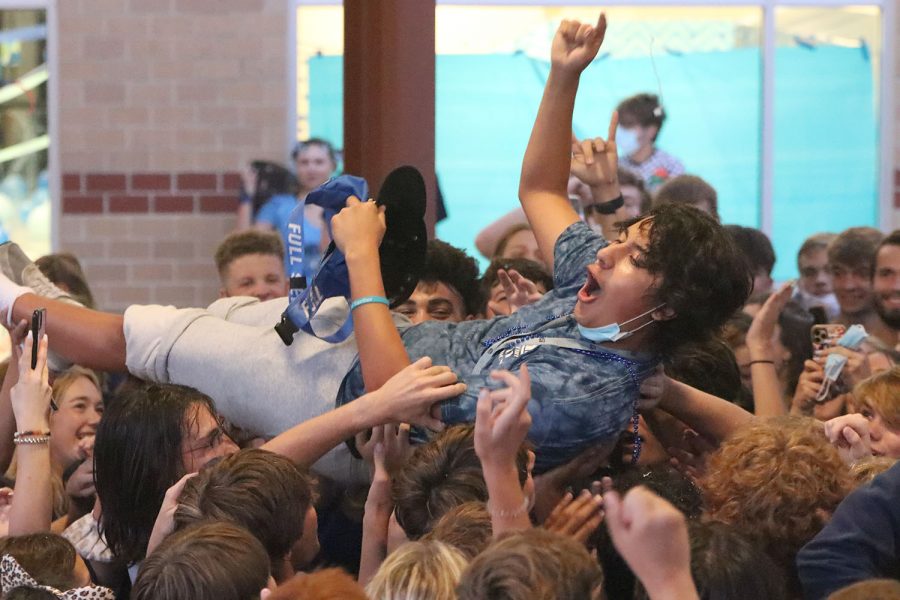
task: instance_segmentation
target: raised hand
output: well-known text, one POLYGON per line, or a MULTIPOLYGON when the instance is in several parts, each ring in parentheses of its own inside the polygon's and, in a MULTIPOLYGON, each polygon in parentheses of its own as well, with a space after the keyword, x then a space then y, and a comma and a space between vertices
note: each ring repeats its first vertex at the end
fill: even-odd
POLYGON ((642 486, 632 488, 623 498, 616 492, 610 491, 603 495, 607 526, 616 548, 648 591, 650 598, 662 598, 666 592, 669 597, 687 600, 698 597, 691 577, 689 540, 685 518, 674 506, 642 486))
POLYGON ((600 137, 591 139, 579 140, 573 134, 571 148, 572 152, 571 173, 591 188, 595 202, 601 202, 610 198, 598 198, 595 190, 601 191, 610 190, 615 186, 618 195, 618 183, 617 176, 618 160, 616 142, 616 133, 618 125, 618 113, 614 111, 611 117, 606 140, 600 137))
POLYGON ((347 199, 347 206, 333 217, 331 223, 333 239, 337 247, 346 255, 355 249, 368 250, 377 250, 380 244, 386 229, 385 214, 385 207, 379 207, 373 202, 362 202, 357 198, 352 196, 347 199))
POLYGON ((382 449, 380 462, 383 470, 389 478, 401 468, 408 458, 411 448, 409 440, 410 426, 404 423, 397 425, 390 423, 382 426, 373 428, 370 435, 366 438, 367 432, 362 432, 356 436, 356 446, 361 456, 370 466, 373 473, 377 473, 379 461, 376 457, 376 448, 380 445, 382 449))
POLYGON ((395 422, 408 423, 429 428, 436 431, 443 429, 443 424, 439 419, 439 402, 462 394, 466 389, 466 385, 457 381, 457 376, 447 366, 433 366, 430 358, 424 357, 400 371, 392 377, 380 388, 371 394, 372 407, 380 416, 380 423, 395 422))
POLYGON ((523 364, 517 377, 508 371, 495 371, 490 374, 492 378, 506 383, 507 387, 493 391, 482 390, 477 403, 474 443, 476 452, 483 465, 487 463, 503 465, 514 464, 516 455, 531 426, 531 417, 526 408, 531 396, 531 385, 527 367, 523 364))
POLYGON ((497 269, 498 279, 503 289, 505 297, 505 306, 503 301, 489 301, 488 305, 495 315, 511 315, 523 307, 538 301, 544 295, 539 290, 534 282, 523 276, 514 269, 507 271, 503 269, 497 269))
POLYGON ((551 46, 551 60, 552 68, 576 74, 584 70, 596 56, 602 44, 607 27, 605 14, 601 13, 595 26, 583 24, 578 21, 563 20, 556 33, 551 46))
POLYGON ((48 429, 48 419, 51 397, 51 388, 48 381, 47 359, 48 343, 46 335, 40 340, 34 341, 30 332, 25 338, 24 347, 18 358, 18 382, 10 389, 10 396, 18 430, 42 431, 48 429), (31 365, 32 348, 34 343, 39 343, 36 367, 32 370, 31 365))
POLYGON ((191 473, 184 476, 166 491, 162 504, 150 536, 148 541, 147 556, 151 554, 166 537, 174 531, 174 518, 178 503, 179 498, 188 480, 197 475, 197 473, 191 473))
POLYGON ((780 315, 791 298, 793 291, 793 282, 787 282, 775 293, 768 298, 754 318, 746 336, 746 343, 753 360, 771 360, 776 331, 776 325, 780 315))
POLYGON ((576 499, 571 492, 566 493, 547 518, 543 525, 546 529, 574 539, 584 545, 590 536, 599 526, 603 519, 603 497, 598 494, 593 494, 587 490, 583 490, 576 499))

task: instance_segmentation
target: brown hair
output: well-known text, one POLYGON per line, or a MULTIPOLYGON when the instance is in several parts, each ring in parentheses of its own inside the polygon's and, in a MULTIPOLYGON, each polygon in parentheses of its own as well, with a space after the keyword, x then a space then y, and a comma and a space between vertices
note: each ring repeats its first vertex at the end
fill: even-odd
POLYGON ((600 597, 603 580, 603 572, 599 564, 593 559, 584 546, 570 538, 538 528, 503 535, 472 561, 468 570, 464 573, 457 590, 459 600, 479 600, 485 598, 503 598, 507 600, 581 600, 600 597))
POLYGON ((214 256, 216 267, 221 278, 225 278, 225 272, 233 261, 245 255, 257 254, 270 255, 283 259, 285 252, 281 237, 278 233, 258 230, 247 230, 230 234, 219 244, 214 256))
POLYGON ((828 596, 827 600, 895 600, 900 599, 900 582, 892 579, 869 579, 852 584, 837 591, 828 596))
POLYGON ((244 527, 262 543, 273 563, 287 556, 293 545, 303 534, 304 517, 312 501, 311 482, 309 476, 286 457, 259 449, 244 449, 221 460, 187 482, 181 494, 174 518, 177 529, 204 520, 228 521, 244 527))
POLYGON ((646 214, 652 207, 652 198, 650 194, 647 190, 643 179, 639 175, 632 171, 623 167, 619 167, 617 171, 617 178, 620 186, 630 186, 637 189, 641 199, 640 210, 640 214, 646 214))
POLYGON ((77 584, 74 577, 76 554, 75 549, 69 541, 58 535, 47 533, 38 533, 11 537, 0 538, 0 556, 11 555, 28 574, 41 585, 50 586, 63 591, 70 589, 77 584))
POLYGON ((717 193, 714 187, 698 176, 690 175, 679 175, 670 179, 660 187, 655 196, 654 206, 667 203, 678 203, 695 206, 705 203, 709 206, 711 215, 718 221, 720 220, 718 209, 717 193))
POLYGON ((143 562, 131 593, 132 600, 180 600, 188 597, 194 600, 256 600, 268 581, 270 565, 265 550, 257 539, 241 527, 226 522, 206 522, 173 533, 150 555, 143 562))
POLYGON ((366 591, 370 597, 379 600, 456 600, 455 589, 468 561, 460 551, 446 544, 435 541, 418 541, 404 543, 388 556, 366 587, 366 591))
MULTIPOLYGON (((415 540, 431 529, 432 525, 449 510, 467 501, 487 502, 488 496, 481 465, 474 448, 474 426, 465 424, 447 428, 428 443, 416 447, 405 464, 396 475, 392 483, 392 495, 395 503, 396 519, 410 540, 415 540)), ((523 446, 516 457, 519 468, 520 484, 524 485, 527 478, 528 451, 523 446)))
POLYGON ((798 268, 800 257, 818 250, 826 250, 828 246, 833 240, 837 238, 837 234, 825 232, 814 234, 805 239, 797 253, 798 263, 798 268))
POLYGON ((708 519, 734 525, 737 530, 760 543, 778 565, 784 568, 796 582, 794 561, 797 551, 817 534, 836 507, 854 486, 849 471, 836 450, 826 439, 820 423, 810 418, 788 416, 757 421, 735 433, 712 455, 702 484, 708 519))
POLYGON ((853 390, 853 398, 854 404, 859 412, 866 408, 870 409, 880 415, 888 427, 895 429, 900 429, 900 365, 895 365, 889 369, 879 372, 869 377, 856 385, 853 390))
POLYGON ((841 232, 828 246, 828 261, 830 268, 837 264, 852 268, 864 267, 870 270, 874 265, 876 251, 884 235, 877 229, 870 227, 852 227, 841 232))
POLYGON ((470 560, 476 556, 490 544, 492 537, 492 528, 491 517, 484 502, 470 501, 459 505, 447 511, 434 525, 431 531, 423 536, 422 540, 435 540, 451 545, 459 550, 470 560))
POLYGON ((275 591, 269 596, 269 600, 368 600, 368 597, 362 587, 349 575, 340 568, 331 568, 307 574, 298 574, 286 582, 279 585, 275 591))
POLYGON ((88 308, 95 308, 95 301, 80 263, 75 255, 67 252, 44 255, 36 260, 35 264, 41 272, 45 276, 52 282, 66 291, 76 300, 88 308))

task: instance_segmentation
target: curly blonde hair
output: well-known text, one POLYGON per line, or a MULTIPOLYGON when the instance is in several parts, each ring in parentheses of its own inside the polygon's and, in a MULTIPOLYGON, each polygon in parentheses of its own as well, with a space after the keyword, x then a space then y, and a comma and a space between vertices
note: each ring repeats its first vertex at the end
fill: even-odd
POLYGON ((702 482, 707 519, 732 524, 740 531, 759 542, 776 562, 794 575, 794 561, 797 551, 817 534, 836 507, 855 485, 852 476, 836 450, 825 438, 821 425, 811 418, 791 416, 757 421, 733 435, 711 456, 706 476, 702 482))

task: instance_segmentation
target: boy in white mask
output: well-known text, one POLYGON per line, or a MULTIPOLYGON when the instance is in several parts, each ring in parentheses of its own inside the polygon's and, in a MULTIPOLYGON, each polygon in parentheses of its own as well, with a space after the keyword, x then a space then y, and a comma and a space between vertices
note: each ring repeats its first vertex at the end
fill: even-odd
POLYGON ((616 136, 619 158, 619 165, 640 175, 649 191, 654 192, 669 179, 684 173, 685 169, 680 160, 655 146, 656 140, 661 130, 666 115, 657 95, 642 93, 625 99, 618 105, 619 127, 616 136))

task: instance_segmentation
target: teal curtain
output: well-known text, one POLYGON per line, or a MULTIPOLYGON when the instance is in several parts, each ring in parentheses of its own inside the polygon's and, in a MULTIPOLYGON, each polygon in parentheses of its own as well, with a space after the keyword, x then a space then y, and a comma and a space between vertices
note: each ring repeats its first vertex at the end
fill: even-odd
MULTIPOLYGON (((774 275, 778 279, 795 277, 795 252, 806 235, 821 231, 838 231, 850 225, 871 225, 877 222, 877 130, 869 57, 856 48, 820 47, 779 48, 777 52, 774 217, 773 243, 780 258, 774 275)), ((637 92, 658 93, 657 72, 668 117, 657 144, 683 160, 688 172, 702 176, 718 190, 722 221, 756 227, 760 226, 761 60, 758 48, 726 51, 625 59, 600 58, 584 75, 576 104, 573 127, 578 136, 605 135, 610 114, 619 100, 637 92)), ((438 227, 439 237, 476 255, 473 239, 479 229, 518 204, 516 194, 521 161, 550 65, 520 54, 438 56, 436 91, 436 165, 449 216, 438 227)), ((312 133, 336 141, 342 140, 342 57, 324 56, 310 59, 310 123, 312 133)))

